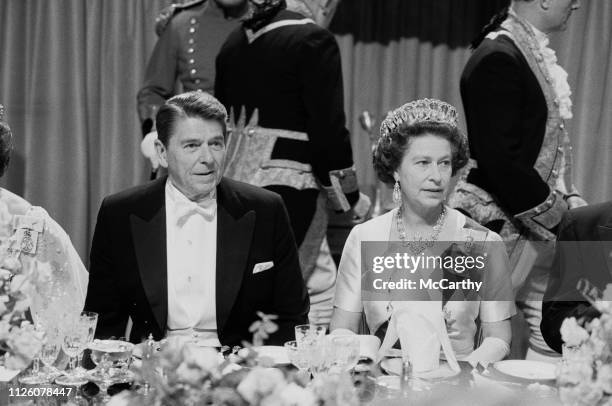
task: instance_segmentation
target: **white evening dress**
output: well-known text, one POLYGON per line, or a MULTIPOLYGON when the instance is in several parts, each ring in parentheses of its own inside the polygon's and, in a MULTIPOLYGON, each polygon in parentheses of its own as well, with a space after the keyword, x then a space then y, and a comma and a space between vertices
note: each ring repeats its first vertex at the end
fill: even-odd
MULTIPOLYGON (((463 359, 473 351, 478 344, 476 335, 479 321, 494 322, 507 319, 516 313, 512 292, 507 255, 501 237, 476 223, 458 211, 448 207, 445 224, 441 233, 438 245, 443 247, 445 243, 462 242, 469 240, 484 243, 480 246, 486 251, 488 260, 486 270, 489 272, 482 289, 487 291, 486 300, 448 300, 440 309, 443 313, 452 347, 458 359, 463 359), (490 300, 495 297, 501 300, 490 300)), ((373 334, 390 319, 393 310, 405 306, 410 306, 410 301, 383 300, 380 295, 374 300, 363 300, 362 280, 370 280, 362 274, 362 242, 379 241, 399 241, 395 223, 397 208, 383 215, 370 220, 353 228, 345 244, 339 268, 334 306, 347 311, 364 313, 369 330, 373 334)))
POLYGON ((58 326, 65 323, 61 318, 77 315, 83 310, 88 280, 88 273, 65 231, 41 207, 33 206, 24 199, 5 189, 0 188, 0 263, 9 256, 15 257, 21 262, 22 268, 37 275, 29 285, 30 309, 34 322, 58 326))

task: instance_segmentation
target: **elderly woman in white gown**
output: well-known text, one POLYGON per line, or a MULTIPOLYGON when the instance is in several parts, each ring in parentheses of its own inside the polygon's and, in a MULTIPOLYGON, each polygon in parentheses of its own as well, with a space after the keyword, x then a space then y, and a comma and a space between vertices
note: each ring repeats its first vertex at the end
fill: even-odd
MULTIPOLYGON (((24 199, 5 189, 0 188, 0 265, 19 260, 22 272, 29 271, 35 281, 30 286, 28 293, 30 297, 30 308, 34 322, 59 323, 62 316, 78 314, 83 308, 88 278, 88 273, 65 231, 53 220, 43 208, 33 206, 24 199)), ((3 119, 4 108, 0 104, 0 178, 8 166, 12 148, 12 134, 10 128, 3 119)))
MULTIPOLYGON (((373 154, 373 163, 378 176, 383 182, 394 186, 394 200, 400 207, 353 228, 347 240, 341 259, 336 289, 335 304, 330 330, 342 328, 358 332, 363 313, 370 331, 383 339, 393 312, 401 308, 418 307, 408 293, 404 296, 380 291, 373 296, 371 287, 361 285, 372 279, 362 267, 362 242, 377 241, 395 242, 413 256, 447 254, 452 241, 463 250, 465 245, 478 246, 487 259, 486 274, 481 280, 484 285, 477 294, 454 291, 459 297, 440 292, 439 307, 453 349, 458 360, 493 362, 502 359, 508 354, 511 335, 510 318, 515 312, 505 250, 500 237, 459 212, 444 205, 452 176, 468 162, 467 143, 457 126, 457 113, 453 107, 441 101, 425 99, 406 104, 390 113, 381 125, 381 135, 373 154), (477 336, 478 324, 484 339, 481 344, 477 336)), ((447 279, 456 281, 467 277, 451 269, 444 274, 447 279)))

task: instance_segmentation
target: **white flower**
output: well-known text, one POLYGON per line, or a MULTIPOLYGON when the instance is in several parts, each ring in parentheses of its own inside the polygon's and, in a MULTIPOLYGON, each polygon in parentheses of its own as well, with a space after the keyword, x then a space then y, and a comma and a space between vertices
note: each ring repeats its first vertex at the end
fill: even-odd
POLYGON ((1 267, 6 270, 10 271, 13 274, 19 273, 22 269, 22 264, 17 258, 10 256, 3 260, 1 267))
POLYGON ((10 289, 12 293, 21 292, 19 291, 24 292, 29 290, 30 286, 26 276, 22 274, 17 274, 12 278, 10 286, 10 289))
POLYGON ((123 391, 111 397, 110 401, 105 405, 110 406, 129 406, 130 404, 130 400, 131 396, 129 391, 123 391))
POLYGON ((192 344, 187 344, 183 349, 183 353, 184 359, 188 360, 188 362, 192 363, 205 370, 211 370, 215 369, 219 365, 219 361, 218 352, 214 348, 206 347, 199 347, 192 344))
POLYGON ((201 369, 192 367, 183 361, 175 371, 177 377, 179 381, 189 384, 193 386, 200 384, 203 379, 209 375, 208 372, 203 372, 201 369))
POLYGON ((590 337, 587 331, 579 325, 574 317, 564 319, 560 330, 562 338, 565 343, 570 346, 579 346, 590 337))
POLYGON ((589 382, 583 382, 578 385, 573 387, 560 387, 559 392, 560 398, 563 405, 588 406, 596 405, 603 395, 601 390, 589 382))
POLYGON ((30 305, 30 301, 28 297, 24 297, 23 299, 16 301, 13 311, 17 313, 22 313, 26 311, 29 307, 30 305))
POLYGON ((597 372, 597 384, 604 392, 608 394, 612 394, 612 364, 607 364, 600 366, 597 372))
POLYGON ((281 371, 275 368, 254 368, 240 383, 237 388, 238 393, 250 404, 257 404, 259 400, 269 395, 275 391, 277 387, 285 383, 284 375, 281 371))
POLYGON ((279 397, 281 400, 283 405, 300 406, 313 406, 317 404, 317 399, 311 391, 304 388, 294 383, 290 383, 280 390, 279 397))

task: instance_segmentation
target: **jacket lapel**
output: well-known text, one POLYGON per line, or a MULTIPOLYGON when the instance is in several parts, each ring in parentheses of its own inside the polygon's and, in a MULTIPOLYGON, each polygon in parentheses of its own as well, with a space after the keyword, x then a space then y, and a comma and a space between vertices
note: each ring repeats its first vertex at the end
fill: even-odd
POLYGON ((217 231, 216 298, 217 327, 219 334, 223 331, 241 286, 249 253, 256 217, 255 210, 246 210, 227 182, 224 178, 218 186, 217 231))
POLYGON ((162 332, 166 330, 168 301, 167 297, 167 261, 166 238, 165 187, 166 176, 154 182, 148 194, 143 200, 144 204, 140 210, 130 216, 130 221, 136 258, 141 281, 150 306, 154 316, 162 332))

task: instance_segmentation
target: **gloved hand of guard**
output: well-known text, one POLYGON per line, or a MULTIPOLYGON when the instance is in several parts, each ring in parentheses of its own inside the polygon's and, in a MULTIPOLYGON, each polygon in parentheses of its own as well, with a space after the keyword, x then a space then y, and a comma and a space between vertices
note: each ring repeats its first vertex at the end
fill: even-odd
POLYGON ((155 171, 159 168, 160 164, 159 158, 155 146, 155 142, 158 137, 157 131, 152 131, 147 134, 142 140, 140 148, 143 156, 149 160, 152 166, 153 171, 155 171))
POLYGON ((369 197, 365 194, 360 192, 359 195, 359 199, 355 205, 352 209, 354 214, 354 220, 359 221, 364 221, 366 220, 371 208, 371 201, 369 197))

